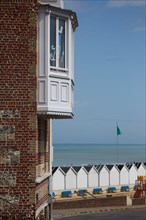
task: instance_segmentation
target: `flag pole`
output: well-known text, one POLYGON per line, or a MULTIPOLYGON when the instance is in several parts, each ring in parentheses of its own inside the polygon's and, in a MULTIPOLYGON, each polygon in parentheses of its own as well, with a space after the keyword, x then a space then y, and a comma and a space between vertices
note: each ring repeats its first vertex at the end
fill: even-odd
POLYGON ((117 130, 117 165, 119 162, 119 149, 118 136, 122 134, 122 133, 119 127, 118 126, 118 122, 116 122, 117 130))
MULTIPOLYGON (((117 165, 118 163, 118 130, 117 132, 117 165)), ((116 129, 118 129, 118 122, 116 122, 116 129)))

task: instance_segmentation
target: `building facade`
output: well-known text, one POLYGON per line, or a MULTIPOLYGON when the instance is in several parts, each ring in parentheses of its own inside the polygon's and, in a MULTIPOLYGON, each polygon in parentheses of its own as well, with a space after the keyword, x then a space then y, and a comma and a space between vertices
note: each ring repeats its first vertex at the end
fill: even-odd
POLYGON ((73 112, 74 67, 74 42, 73 38, 75 29, 78 25, 77 18, 75 12, 63 8, 63 0, 0 0, 0 15, 1 13, 0 26, 1 33, 0 42, 0 138, 0 219, 4 220, 15 219, 31 219, 51 219, 51 180, 53 155, 52 138, 52 119, 63 118, 73 118, 73 112))

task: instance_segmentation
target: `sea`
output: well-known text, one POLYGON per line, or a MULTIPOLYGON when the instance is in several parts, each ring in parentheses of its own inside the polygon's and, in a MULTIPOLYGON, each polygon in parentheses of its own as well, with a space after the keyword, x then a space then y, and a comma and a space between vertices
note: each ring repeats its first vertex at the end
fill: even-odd
POLYGON ((54 167, 59 166, 72 166, 91 165, 106 164, 123 163, 121 164, 128 162, 146 162, 146 145, 138 144, 117 144, 119 145, 111 144, 53 144, 54 150, 53 156, 54 158, 53 165, 54 167))

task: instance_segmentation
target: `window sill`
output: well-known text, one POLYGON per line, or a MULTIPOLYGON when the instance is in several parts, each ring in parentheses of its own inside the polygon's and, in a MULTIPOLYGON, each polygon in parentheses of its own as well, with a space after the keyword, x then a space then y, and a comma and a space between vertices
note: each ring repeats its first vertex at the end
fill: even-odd
POLYGON ((50 70, 55 71, 64 72, 62 73, 67 72, 68 72, 68 69, 67 68, 63 68, 55 67, 50 66, 50 70))
POLYGON ((50 176, 53 174, 49 173, 51 172, 47 173, 40 177, 36 178, 35 183, 38 184, 45 180, 50 176))

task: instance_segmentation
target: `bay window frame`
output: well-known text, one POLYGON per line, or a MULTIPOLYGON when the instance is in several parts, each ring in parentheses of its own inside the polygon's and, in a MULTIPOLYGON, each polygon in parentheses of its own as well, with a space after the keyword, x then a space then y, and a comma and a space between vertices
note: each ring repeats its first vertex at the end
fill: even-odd
POLYGON ((56 18, 56 66, 52 66, 51 63, 50 58, 51 60, 51 49, 50 51, 51 45, 51 37, 52 36, 49 36, 50 41, 49 56, 50 59, 49 60, 50 69, 56 71, 58 70, 64 72, 68 72, 69 66, 69 47, 68 49, 69 45, 69 30, 68 17, 61 16, 55 13, 54 15, 54 13, 50 13, 49 25, 50 27, 49 26, 50 32, 50 34, 51 35, 51 16, 56 18), (60 67, 59 64, 59 19, 63 19, 65 22, 65 52, 64 50, 65 54, 64 58, 65 66, 66 67, 60 67))

